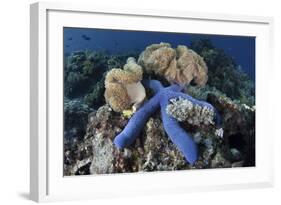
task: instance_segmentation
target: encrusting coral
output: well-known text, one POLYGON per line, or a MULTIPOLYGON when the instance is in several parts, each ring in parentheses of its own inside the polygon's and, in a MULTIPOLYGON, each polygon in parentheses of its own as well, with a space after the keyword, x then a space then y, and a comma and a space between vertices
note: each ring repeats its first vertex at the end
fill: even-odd
POLYGON ((127 59, 127 63, 124 65, 123 69, 115 68, 109 71, 106 76, 105 81, 105 86, 106 90, 104 95, 107 103, 110 105, 113 110, 117 112, 121 112, 127 109, 130 109, 133 104, 133 110, 137 109, 143 101, 146 95, 145 90, 143 86, 140 81, 142 80, 143 71, 141 66, 136 63, 135 58, 131 57, 127 59))
POLYGON ((188 84, 192 81, 197 85, 201 86, 205 85, 208 79, 208 74, 207 76, 208 69, 202 57, 192 50, 183 45, 179 45, 176 49, 173 49, 169 43, 165 43, 161 42, 160 44, 153 44, 149 46, 143 51, 139 57, 138 62, 144 68, 147 73, 151 74, 155 74, 163 77, 171 83, 188 84))
POLYGON ((166 107, 166 111, 168 114, 176 119, 181 122, 186 121, 190 124, 194 125, 205 124, 205 125, 214 124, 213 120, 215 115, 214 110, 206 106, 203 107, 197 104, 191 103, 193 102, 189 100, 181 97, 179 98, 174 98, 170 99, 170 104, 166 107))
POLYGON ((192 138, 184 129, 180 127, 179 122, 173 117, 166 113, 166 108, 169 103, 169 99, 182 97, 180 98, 186 99, 196 105, 212 110, 216 115, 214 116, 216 124, 220 124, 220 118, 214 107, 210 104, 206 102, 197 100, 186 94, 180 92, 184 87, 174 84, 168 87, 164 88, 160 82, 156 80, 149 80, 144 83, 155 92, 155 95, 140 108, 132 117, 129 121, 125 128, 114 140, 115 145, 119 148, 123 148, 128 146, 132 144, 139 135, 149 117, 160 107, 164 129, 172 141, 178 148, 183 154, 186 159, 190 164, 194 164, 197 160, 198 156, 198 152, 196 143, 194 142, 192 138))

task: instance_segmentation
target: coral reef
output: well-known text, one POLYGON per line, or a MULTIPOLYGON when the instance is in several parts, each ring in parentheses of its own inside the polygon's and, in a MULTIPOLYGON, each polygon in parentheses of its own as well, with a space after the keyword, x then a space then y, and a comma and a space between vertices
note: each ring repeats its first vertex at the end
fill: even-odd
POLYGON ((105 52, 101 51, 92 51, 87 50, 83 51, 79 51, 73 52, 65 56, 64 62, 64 95, 70 99, 83 97, 86 104, 91 107, 97 108, 104 104, 103 97, 105 90, 104 84, 106 72, 110 70, 115 67, 120 67, 125 64, 128 57, 131 56, 136 56, 136 53, 131 52, 126 54, 114 55, 110 55, 105 52))
POLYGON ((105 52, 99 51, 92 51, 86 50, 84 51, 77 51, 65 55, 64 64, 64 117, 64 132, 65 140, 75 140, 84 136, 87 123, 87 117, 89 113, 105 104, 104 94, 105 90, 104 84, 106 72, 111 69, 115 65, 124 65, 129 55, 136 56, 136 54, 132 53, 116 55, 110 55, 105 52))
MULTIPOLYGON (((236 102, 232 101, 228 98, 223 96, 219 96, 213 93, 208 95, 207 100, 216 106, 216 107, 221 114, 224 120, 223 122, 224 126, 223 134, 225 141, 227 141, 228 146, 227 150, 234 148, 238 150, 243 156, 244 162, 243 166, 255 166, 255 108, 253 107, 250 108, 244 104, 237 101, 236 102)), ((227 154, 231 155, 234 153, 226 153, 227 154)))
POLYGON ((173 49, 169 43, 161 43, 159 44, 153 44, 147 47, 140 55, 138 61, 139 64, 142 65, 146 72, 150 74, 155 74, 163 77, 171 83, 185 84, 189 84, 191 81, 196 84, 202 86, 206 84, 208 77, 207 73, 208 71, 207 67, 202 57, 201 57, 196 53, 192 50, 183 45, 179 45, 176 49, 173 49))
POLYGON ((90 113, 88 119, 88 124, 84 138, 75 142, 65 141, 64 150, 64 175, 80 175, 100 173, 100 174, 113 173, 123 173, 144 171, 178 170, 227 167, 255 166, 254 148, 255 146, 254 138, 255 134, 254 119, 255 113, 253 108, 247 109, 243 104, 239 104, 224 96, 218 91, 202 89, 192 87, 198 90, 190 93, 193 97, 204 96, 204 100, 208 100, 219 110, 224 131, 223 138, 215 134, 217 130, 211 124, 198 127, 185 122, 179 122, 184 130, 188 130, 192 138, 198 146, 198 160, 192 166, 187 163, 184 156, 167 136, 161 119, 161 115, 157 112, 148 119, 144 126, 143 130, 133 144, 126 148, 122 149, 118 149, 114 146, 113 142, 116 135, 121 132, 128 123, 128 120, 118 113, 114 112, 108 105, 101 106, 98 111, 90 113), (204 92, 208 93, 206 97, 204 92))
POLYGON ((216 48, 212 45, 211 41, 207 39, 201 39, 196 41, 192 42, 190 48, 196 52, 203 57, 208 67, 208 85, 217 89, 221 91, 225 94, 232 99, 236 99, 245 104, 252 106, 255 104, 255 87, 254 83, 248 76, 245 72, 241 70, 239 66, 237 66, 233 59, 226 54, 222 49, 216 48))
POLYGON ((127 52, 129 53, 119 54, 110 55, 107 61, 107 70, 110 70, 114 68, 121 68, 125 63, 126 65, 127 60, 129 57, 133 57, 133 58, 137 59, 139 54, 137 51, 137 53, 135 52, 127 52))
POLYGON ((231 155, 229 150, 233 148, 237 149, 241 153, 243 161, 243 166, 255 166, 255 106, 248 106, 238 100, 232 100, 220 91, 212 87, 207 86, 203 88, 187 86, 186 91, 187 92, 194 97, 199 99, 208 101, 215 106, 220 114, 222 119, 222 123, 224 128, 221 134, 222 130, 216 132, 220 136, 222 133, 225 144, 224 148, 225 152, 224 156, 225 155, 231 155))
POLYGON ((105 81, 105 86, 106 90, 104 95, 107 103, 111 106, 114 111, 118 112, 122 112, 122 111, 130 108, 132 104, 135 111, 140 105, 143 101, 146 95, 145 90, 141 83, 142 77, 143 72, 141 67, 136 63, 135 59, 131 57, 127 59, 127 63, 124 66, 123 70, 121 69, 115 68, 109 71, 106 76, 105 81))
POLYGON ((64 98, 64 136, 65 140, 72 140, 78 138, 82 138, 85 134, 86 125, 88 120, 88 114, 94 110, 87 105, 86 104, 85 105, 81 99, 69 100, 68 98, 64 98))
POLYGON ((103 74, 106 70, 105 66, 107 61, 107 56, 100 52, 92 52, 85 50, 87 51, 79 51, 71 53, 70 55, 65 57, 64 82, 64 92, 66 97, 71 98, 78 97, 90 91, 94 81, 98 81, 101 77, 102 79, 103 74))
POLYGON ((84 99, 85 104, 86 104, 90 107, 99 107, 105 103, 104 97, 103 97, 105 89, 104 86, 104 79, 103 77, 100 81, 96 82, 94 86, 92 86, 92 88, 90 92, 85 95, 83 101, 84 99))
MULTIPOLYGON (((192 43, 190 47, 180 46, 174 49, 167 43, 153 44, 149 46, 138 57, 138 53, 110 54, 106 52, 86 51, 77 51, 65 56, 64 91, 64 175, 76 175, 121 173, 151 171, 220 168, 255 166, 255 84, 224 51, 213 46, 209 40, 201 39, 192 43), (129 106, 116 110, 108 100, 110 96, 125 96, 129 106), (111 95, 107 96, 107 104, 104 97, 109 81, 111 95), (145 78, 152 79, 157 79, 161 82, 152 80, 143 82, 147 89, 141 85, 141 79, 145 78), (134 58, 138 59, 139 65, 135 62, 134 58), (136 112, 128 110, 133 107, 136 112), (180 85, 169 85, 174 82, 180 85), (142 102, 147 96, 147 102, 142 102), (202 86, 192 86, 194 84, 202 86)), ((117 102, 121 99, 116 97, 117 102)))
MULTIPOLYGON (((119 134, 118 134, 114 140, 114 144, 119 148, 123 148, 128 146, 132 144, 139 135, 143 127, 148 119, 158 108, 160 105, 163 124, 165 130, 172 141, 178 148, 183 154, 188 162, 192 164, 197 161, 198 155, 197 146, 188 133, 186 133, 184 129, 182 129, 176 119, 170 116, 166 112, 166 108, 169 103, 169 99, 174 98, 180 97, 186 99, 194 104, 207 109, 208 110, 213 110, 216 114, 215 108, 211 105, 205 102, 194 99, 188 95, 180 92, 183 87, 174 84, 166 88, 163 87, 160 81, 154 80, 148 80, 146 83, 156 94, 137 111, 130 120, 123 131, 119 134)), ((218 113, 215 117, 218 119, 218 113)))

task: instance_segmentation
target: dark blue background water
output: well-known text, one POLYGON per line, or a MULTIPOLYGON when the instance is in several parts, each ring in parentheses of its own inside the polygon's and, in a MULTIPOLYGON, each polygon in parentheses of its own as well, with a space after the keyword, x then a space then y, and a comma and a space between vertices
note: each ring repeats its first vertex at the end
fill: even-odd
POLYGON ((64 52, 69 53, 73 51, 89 49, 90 50, 106 50, 113 54, 116 53, 120 53, 134 50, 138 51, 142 51, 149 45, 154 43, 167 42, 171 44, 174 47, 180 44, 189 46, 192 41, 202 38, 206 38, 210 39, 214 46, 222 49, 233 58, 237 65, 240 65, 245 72, 249 75, 253 81, 255 78, 255 37, 232 36, 218 35, 193 34, 171 33, 156 32, 136 31, 107 30, 99 29, 74 28, 64 28, 64 52))

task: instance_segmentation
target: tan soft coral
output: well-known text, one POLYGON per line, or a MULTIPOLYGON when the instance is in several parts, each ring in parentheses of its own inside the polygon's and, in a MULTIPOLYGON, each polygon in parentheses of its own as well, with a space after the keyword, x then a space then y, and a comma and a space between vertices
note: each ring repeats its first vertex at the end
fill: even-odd
POLYGON ((127 109, 130 109, 133 104, 133 110, 137 109, 143 101, 146 95, 145 90, 143 86, 140 81, 142 80, 143 71, 141 66, 137 64, 134 58, 131 57, 127 59, 127 63, 124 65, 123 70, 119 68, 115 68, 109 71, 106 76, 105 82, 105 86, 106 90, 104 95, 107 103, 110 105, 113 110, 117 112, 121 112, 127 109))
POLYGON ((171 83, 185 84, 189 84, 193 80, 196 85, 202 86, 206 84, 208 78, 207 74, 208 70, 206 65, 202 57, 192 50, 187 48, 186 46, 180 45, 174 50, 169 43, 161 43, 159 44, 153 44, 147 47, 141 54, 138 60, 138 64, 142 65, 146 72, 150 74, 154 73, 155 74, 163 77, 171 83))

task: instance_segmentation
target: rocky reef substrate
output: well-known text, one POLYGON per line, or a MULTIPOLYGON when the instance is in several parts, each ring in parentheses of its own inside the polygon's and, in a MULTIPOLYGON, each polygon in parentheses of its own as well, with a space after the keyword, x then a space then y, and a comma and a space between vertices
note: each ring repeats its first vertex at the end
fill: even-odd
POLYGON ((205 88, 203 89, 186 87, 194 97, 199 97, 206 96, 206 100, 214 105, 221 114, 223 123, 223 130, 216 129, 212 124, 202 125, 191 125, 186 122, 180 122, 183 128, 188 130, 199 147, 199 160, 192 166, 187 163, 183 156, 168 138, 163 128, 159 112, 149 119, 143 131, 134 144, 129 147, 122 150, 117 149, 113 143, 114 138, 124 128, 128 121, 124 116, 115 112, 107 105, 102 106, 96 111, 89 114, 88 122, 86 132, 84 138, 73 143, 66 142, 64 158, 65 162, 64 175, 76 175, 95 174, 118 173, 146 171, 178 170, 193 169, 216 168, 225 168, 247 166, 255 166, 255 150, 255 112, 254 108, 249 107, 244 104, 234 102, 217 90, 205 88))

